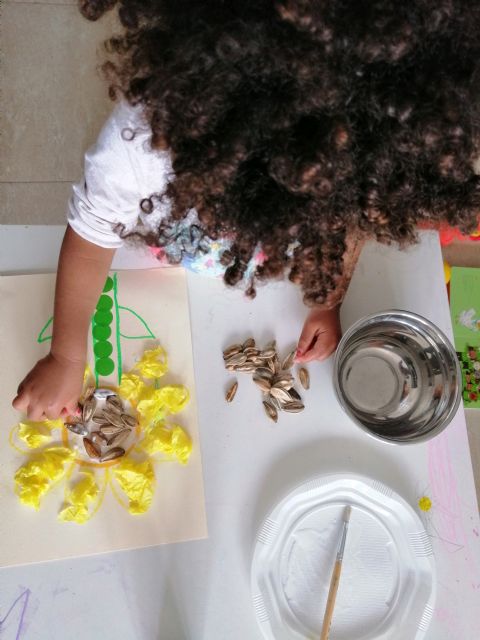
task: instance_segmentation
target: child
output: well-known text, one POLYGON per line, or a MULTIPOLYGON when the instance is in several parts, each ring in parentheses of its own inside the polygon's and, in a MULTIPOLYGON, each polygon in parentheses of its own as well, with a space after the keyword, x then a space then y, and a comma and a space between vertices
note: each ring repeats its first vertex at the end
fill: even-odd
POLYGON ((104 65, 112 97, 121 99, 85 160, 85 180, 74 187, 68 214, 68 225, 59 260, 51 353, 37 364, 21 384, 13 405, 34 420, 74 411, 82 384, 89 320, 116 248, 127 241, 147 243, 160 259, 223 276, 226 285, 243 284, 248 295, 254 297, 257 283, 285 275, 301 286, 309 311, 298 346, 297 361, 328 358, 340 339, 338 311, 364 239, 405 244, 414 242, 418 225, 436 226, 445 222, 469 233, 477 227, 480 200, 479 157, 479 116, 480 4, 459 0, 238 0, 81 0, 81 12, 92 21, 117 5, 124 32, 107 43, 111 59, 104 65))

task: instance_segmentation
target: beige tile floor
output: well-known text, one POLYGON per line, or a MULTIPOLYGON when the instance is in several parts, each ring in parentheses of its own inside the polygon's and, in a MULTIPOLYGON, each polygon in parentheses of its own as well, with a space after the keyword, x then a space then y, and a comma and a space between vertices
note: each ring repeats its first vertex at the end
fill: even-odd
POLYGON ((110 14, 97 23, 87 22, 78 12, 76 0, 52 2, 7 0, 2 3, 1 47, 3 60, 0 88, 1 101, 0 118, 1 141, 0 156, 0 223, 56 224, 63 223, 70 184, 81 177, 83 153, 94 140, 102 123, 112 107, 107 95, 106 86, 97 69, 101 56, 99 49, 102 41, 115 30, 114 15, 110 14))
MULTIPOLYGON (((71 183, 81 178, 83 152, 93 143, 100 128, 112 106, 107 97, 106 86, 97 69, 101 56, 100 44, 114 31, 117 23, 112 13, 96 23, 87 22, 78 12, 76 0, 4 0, 2 8, 2 39, 3 67, 0 79, 0 132, 0 224, 63 224, 71 183)), ((451 263, 460 266, 480 266, 480 242, 470 246, 454 245, 447 250, 446 256, 451 263)), ((467 415, 472 455, 476 471, 477 493, 480 497, 480 411, 472 411, 467 415)))

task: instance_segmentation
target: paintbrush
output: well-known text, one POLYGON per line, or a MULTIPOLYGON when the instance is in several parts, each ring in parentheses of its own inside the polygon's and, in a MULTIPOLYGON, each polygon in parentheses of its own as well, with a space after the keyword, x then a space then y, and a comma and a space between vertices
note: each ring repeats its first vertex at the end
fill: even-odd
POLYGON ((336 560, 332 574, 324 617, 320 640, 328 640, 339 583, 348 528, 351 512, 351 505, 344 508, 343 519, 343 525, 341 538, 337 553, 336 560))

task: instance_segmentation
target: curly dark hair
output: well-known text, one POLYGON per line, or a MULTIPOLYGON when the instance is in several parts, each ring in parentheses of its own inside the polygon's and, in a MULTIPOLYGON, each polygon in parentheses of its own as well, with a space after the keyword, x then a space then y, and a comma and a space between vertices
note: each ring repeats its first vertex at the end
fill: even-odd
POLYGON ((231 286, 241 281, 255 249, 260 243, 268 259, 256 271, 247 293, 254 295, 256 281, 277 277, 288 271, 290 279, 302 286, 306 304, 329 304, 342 273, 347 234, 376 238, 379 242, 415 243, 418 224, 446 222, 468 233, 476 226, 480 206, 480 178, 474 170, 480 151, 479 129, 480 3, 460 0, 200 0, 81 0, 81 13, 93 21, 117 5, 123 32, 106 42, 109 60, 103 65, 110 82, 110 96, 122 95, 132 104, 142 103, 152 130, 151 146, 170 150, 175 177, 164 195, 172 202, 170 218, 145 240, 160 247, 172 238, 165 230, 195 207, 205 237, 233 236, 234 242, 224 259, 228 264, 224 281, 231 286), (293 240, 296 248, 286 255, 293 240))

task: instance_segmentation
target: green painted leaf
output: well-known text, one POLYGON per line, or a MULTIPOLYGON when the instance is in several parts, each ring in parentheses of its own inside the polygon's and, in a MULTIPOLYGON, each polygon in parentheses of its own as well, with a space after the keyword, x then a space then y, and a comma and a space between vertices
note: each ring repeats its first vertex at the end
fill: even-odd
POLYGON ((128 339, 140 339, 155 338, 155 336, 143 318, 131 309, 120 305, 118 306, 119 316, 120 337, 128 339), (122 327, 129 326, 129 332, 127 335, 122 327))

